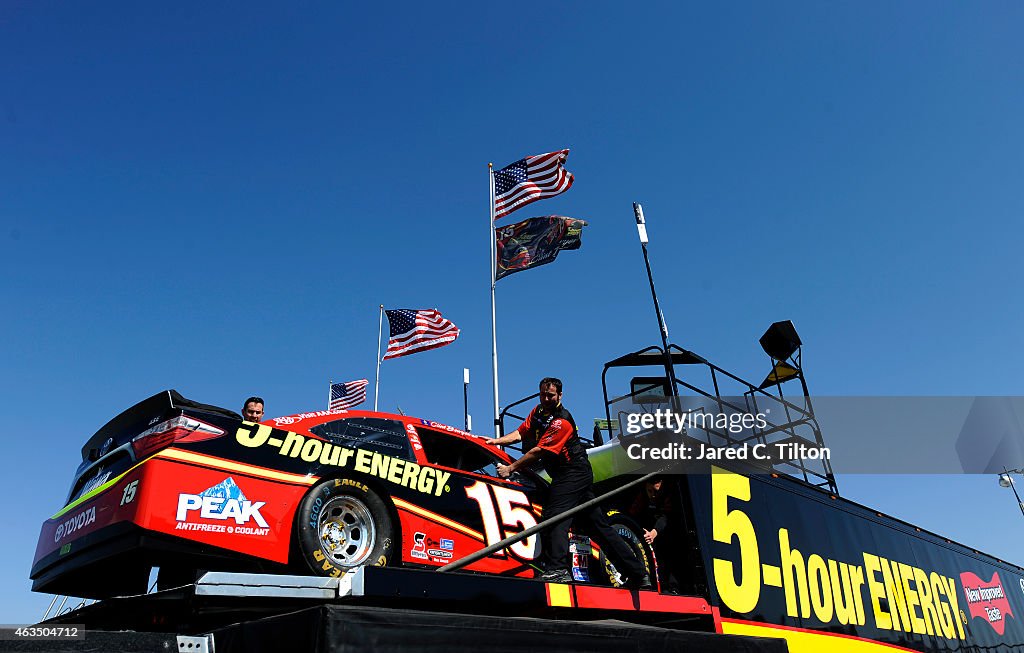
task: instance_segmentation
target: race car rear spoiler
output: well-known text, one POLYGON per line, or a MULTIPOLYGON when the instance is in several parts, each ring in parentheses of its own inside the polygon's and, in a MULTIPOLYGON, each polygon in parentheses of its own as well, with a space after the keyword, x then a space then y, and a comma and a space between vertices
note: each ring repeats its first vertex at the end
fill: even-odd
POLYGON ((108 439, 112 440, 111 447, 119 446, 158 421, 168 418, 183 411, 213 414, 238 420, 242 419, 241 415, 228 409, 189 400, 172 388, 159 393, 134 405, 112 419, 95 433, 82 448, 83 461, 96 460, 101 455, 100 450, 108 439))

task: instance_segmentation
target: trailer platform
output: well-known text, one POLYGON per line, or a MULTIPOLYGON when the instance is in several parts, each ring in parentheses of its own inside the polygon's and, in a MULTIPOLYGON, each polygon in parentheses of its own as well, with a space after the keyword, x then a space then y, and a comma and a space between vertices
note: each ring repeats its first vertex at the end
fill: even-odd
MULTIPOLYGON (((477 651, 486 646, 488 653, 534 651, 706 651, 771 652, 788 650, 783 640, 730 636, 716 633, 710 607, 704 598, 577 584, 557 584, 514 578, 364 566, 339 578, 210 572, 193 584, 141 596, 107 599, 49 620, 48 624, 84 624, 87 642, 92 636, 136 638, 124 651, 167 651, 166 638, 177 638, 179 652, 253 653, 287 650, 305 653, 356 651, 477 651), (152 649, 145 648, 147 634, 155 637, 152 649)), ((85 651, 84 642, 33 642, 42 648, 11 648, 20 651, 85 651)), ((103 648, 116 651, 118 646, 105 643, 103 648)))

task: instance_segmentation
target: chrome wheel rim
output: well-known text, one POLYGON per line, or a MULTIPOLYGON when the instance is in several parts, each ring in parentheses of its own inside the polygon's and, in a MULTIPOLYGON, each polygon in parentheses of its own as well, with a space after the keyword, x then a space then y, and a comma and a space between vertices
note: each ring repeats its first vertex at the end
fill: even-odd
POLYGON ((361 500, 348 496, 334 498, 328 501, 321 512, 319 523, 320 546, 327 558, 340 566, 349 567, 360 565, 367 561, 374 547, 376 536, 376 529, 372 515, 368 507, 361 500))

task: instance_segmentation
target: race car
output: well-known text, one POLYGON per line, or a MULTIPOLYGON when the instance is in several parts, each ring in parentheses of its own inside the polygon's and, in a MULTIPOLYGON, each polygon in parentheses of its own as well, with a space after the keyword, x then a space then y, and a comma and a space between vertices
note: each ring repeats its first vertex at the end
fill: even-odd
MULTIPOLYGON (((371 411, 315 411, 249 423, 230 410, 191 401, 169 389, 139 403, 108 422, 84 445, 66 505, 43 524, 31 572, 35 591, 94 598, 146 593, 153 567, 159 568, 158 588, 193 582, 199 570, 299 573, 335 576, 362 565, 442 566, 531 527, 540 521, 546 481, 529 470, 499 479, 496 466, 510 462, 508 454, 468 432, 428 420, 371 411)), ((539 545, 536 533, 465 567, 468 572, 534 577, 539 545)), ((573 535, 573 574, 576 580, 617 584, 620 576, 583 534, 573 535)), ((653 557, 635 524, 619 514, 612 521, 653 575, 653 557)))

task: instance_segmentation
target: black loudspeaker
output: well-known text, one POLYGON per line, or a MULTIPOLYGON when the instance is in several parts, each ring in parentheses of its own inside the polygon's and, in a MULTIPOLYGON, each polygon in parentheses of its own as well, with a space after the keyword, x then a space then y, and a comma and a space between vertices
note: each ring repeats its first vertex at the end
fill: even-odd
POLYGON ((763 350, 775 360, 786 360, 800 347, 802 343, 792 322, 787 320, 773 323, 760 338, 759 342, 763 350))

